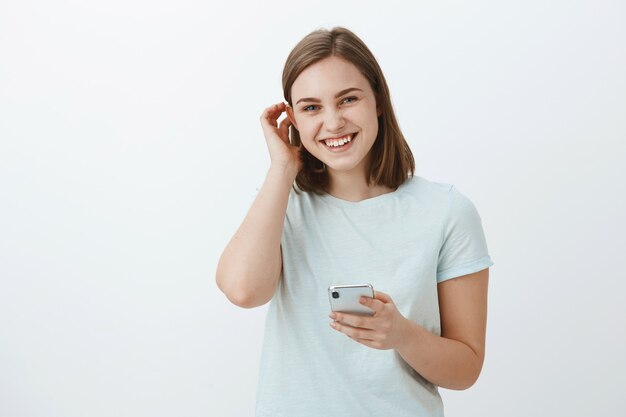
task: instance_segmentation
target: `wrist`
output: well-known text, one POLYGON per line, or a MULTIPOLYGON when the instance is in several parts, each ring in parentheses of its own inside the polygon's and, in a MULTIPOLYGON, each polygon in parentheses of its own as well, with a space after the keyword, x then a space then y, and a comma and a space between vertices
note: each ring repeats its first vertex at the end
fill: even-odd
POLYGON ((395 349, 401 356, 405 355, 410 351, 412 346, 414 346, 416 338, 421 338, 421 332, 425 331, 422 327, 408 319, 403 317, 401 326, 401 332, 402 336, 395 349))
POLYGON ((291 186, 295 180, 297 173, 296 169, 288 166, 277 164, 272 164, 268 171, 268 176, 274 176, 279 177, 283 179, 288 182, 291 186))

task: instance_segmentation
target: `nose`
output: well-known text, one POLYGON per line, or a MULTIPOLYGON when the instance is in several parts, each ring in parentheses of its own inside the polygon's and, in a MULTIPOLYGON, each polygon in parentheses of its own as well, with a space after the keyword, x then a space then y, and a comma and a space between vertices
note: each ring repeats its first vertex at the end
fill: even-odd
POLYGON ((340 132, 343 128, 345 124, 345 121, 342 114, 342 110, 338 109, 331 109, 333 110, 328 110, 324 121, 326 130, 330 132, 340 132))

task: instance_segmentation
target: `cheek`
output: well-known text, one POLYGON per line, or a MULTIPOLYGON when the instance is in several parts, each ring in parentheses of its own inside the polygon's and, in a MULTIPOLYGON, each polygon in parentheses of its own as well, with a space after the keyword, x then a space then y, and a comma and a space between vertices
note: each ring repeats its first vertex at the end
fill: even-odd
POLYGON ((360 108, 352 108, 344 112, 344 117, 364 128, 366 127, 368 128, 377 127, 378 121, 378 116, 376 112, 376 108, 373 106, 365 106, 360 108))
POLYGON ((299 132, 301 138, 304 142, 308 142, 312 140, 316 137, 317 133, 319 130, 320 124, 313 119, 309 117, 310 118, 303 118, 298 122, 299 132))
POLYGON ((314 132, 312 132, 311 126, 305 122, 300 122, 298 125, 298 132, 302 146, 308 151, 311 152, 313 147, 312 143, 315 137, 314 132))

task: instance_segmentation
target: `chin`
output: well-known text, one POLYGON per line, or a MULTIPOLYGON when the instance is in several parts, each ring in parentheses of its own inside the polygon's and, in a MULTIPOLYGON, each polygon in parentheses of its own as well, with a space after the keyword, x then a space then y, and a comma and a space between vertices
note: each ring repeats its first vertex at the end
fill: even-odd
POLYGON ((361 163, 349 163, 351 162, 343 163, 336 163, 336 162, 332 164, 326 164, 328 168, 330 168, 335 171, 340 172, 349 172, 354 170, 358 168, 360 164, 361 163))

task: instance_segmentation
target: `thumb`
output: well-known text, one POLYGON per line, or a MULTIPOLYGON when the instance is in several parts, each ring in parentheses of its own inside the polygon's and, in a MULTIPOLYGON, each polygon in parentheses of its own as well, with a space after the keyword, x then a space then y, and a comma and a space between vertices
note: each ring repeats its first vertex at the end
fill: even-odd
POLYGON ((292 123, 288 116, 286 118, 282 120, 278 128, 279 131, 282 136, 288 138, 289 127, 292 123))

